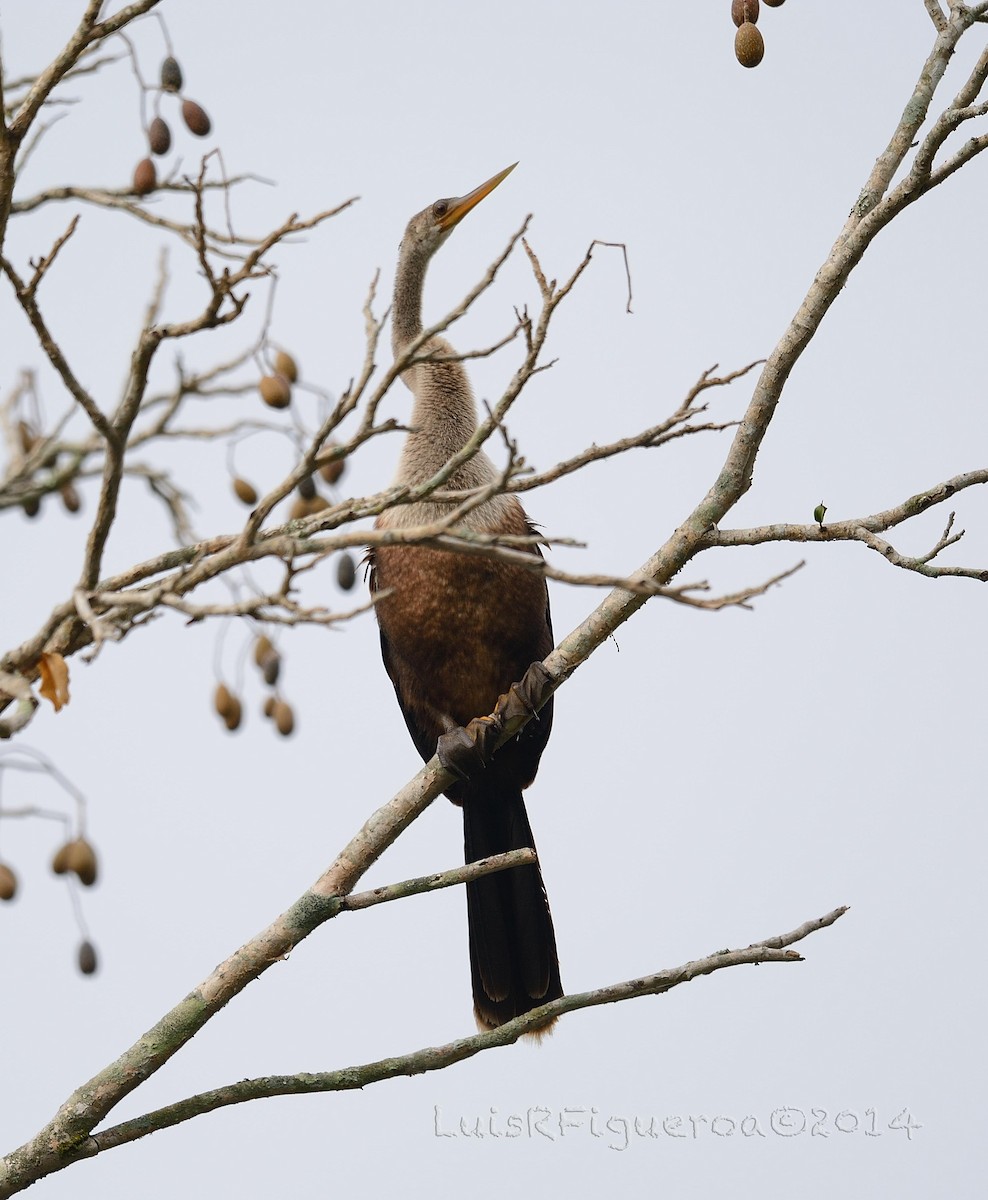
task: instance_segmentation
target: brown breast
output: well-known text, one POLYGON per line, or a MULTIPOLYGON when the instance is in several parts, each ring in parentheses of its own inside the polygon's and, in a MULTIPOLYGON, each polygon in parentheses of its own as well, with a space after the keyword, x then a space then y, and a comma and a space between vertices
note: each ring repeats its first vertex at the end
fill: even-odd
POLYGON ((388 646, 392 676, 402 701, 437 723, 436 737, 451 723, 459 725, 491 711, 498 696, 523 675, 530 663, 545 656, 552 649, 545 584, 542 576, 503 562, 413 546, 379 548, 374 555, 374 587, 392 592, 377 605, 378 619, 388 646))

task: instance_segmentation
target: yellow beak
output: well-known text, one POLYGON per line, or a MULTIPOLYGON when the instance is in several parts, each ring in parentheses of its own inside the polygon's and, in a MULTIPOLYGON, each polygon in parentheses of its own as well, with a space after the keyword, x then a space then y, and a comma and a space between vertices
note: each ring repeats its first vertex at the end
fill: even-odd
POLYGON ((513 170, 517 163, 506 168, 478 187, 465 196, 457 198, 452 201, 448 210, 438 222, 441 229, 448 230, 454 227, 478 204, 496 188, 513 170))

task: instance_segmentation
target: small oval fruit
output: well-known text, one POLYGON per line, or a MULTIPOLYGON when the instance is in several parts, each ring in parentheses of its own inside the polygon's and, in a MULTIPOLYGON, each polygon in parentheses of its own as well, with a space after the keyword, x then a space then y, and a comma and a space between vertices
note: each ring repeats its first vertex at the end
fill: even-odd
POLYGON ((764 3, 768 6, 773 8, 782 6, 785 0, 764 0, 764 3))
POLYGON ((80 972, 85 975, 90 975, 95 973, 98 965, 98 960, 95 948, 92 942, 87 939, 80 943, 77 954, 77 961, 80 972))
POLYGON ((94 849, 85 838, 77 838, 66 845, 65 850, 65 856, 66 869, 76 874, 83 886, 92 886, 96 881, 98 874, 98 865, 94 849))
POLYGON ((231 695, 229 707, 223 718, 227 729, 231 732, 235 731, 240 727, 242 719, 242 708, 240 700, 235 696, 231 695))
POLYGON ((311 499, 307 500, 299 496, 293 501, 289 513, 289 520, 299 520, 323 511, 330 507, 328 501, 323 497, 316 495, 311 499))
POLYGON ((78 513, 81 508, 81 498, 78 491, 72 482, 66 482, 60 489, 60 494, 63 505, 68 512, 72 514, 78 513))
POLYGON ((355 564, 352 555, 345 551, 340 554, 337 564, 337 582, 339 587, 345 591, 351 590, 355 583, 356 575, 355 564))
POLYGON ((311 475, 302 478, 299 482, 297 489, 299 495, 305 500, 309 501, 315 498, 316 494, 316 489, 314 481, 311 475))
POLYGON ((132 185, 132 191, 138 195, 146 195, 152 192, 157 186, 156 170, 153 161, 149 158, 142 158, 135 168, 132 185))
POLYGON ((184 100, 181 109, 183 119, 186 125, 193 134, 200 137, 206 137, 211 132, 211 122, 205 110, 197 103, 191 100, 184 100))
POLYGON ((254 662, 259 668, 263 668, 264 664, 271 655, 277 653, 271 640, 265 635, 261 635, 256 640, 254 644, 253 653, 254 662))
POLYGON ((170 128, 163 118, 156 116, 152 121, 149 128, 149 146, 153 154, 160 156, 168 153, 172 140, 170 128))
POLYGON ((181 90, 183 83, 183 75, 178 61, 173 56, 168 56, 163 60, 160 70, 160 81, 162 89, 168 92, 177 92, 181 90))
POLYGON ((274 704, 273 718, 279 734, 284 737, 290 736, 294 730, 294 714, 290 706, 285 701, 279 700, 274 704))
POLYGON ((236 477, 233 481, 233 489, 238 499, 248 506, 253 506, 257 503, 258 497, 256 490, 251 484, 242 478, 236 477))
POLYGON ((732 0, 731 16, 734 24, 739 27, 746 21, 757 23, 759 12, 759 0, 732 0))
POLYGON ((4 863, 0 863, 0 901, 10 901, 15 897, 18 885, 17 877, 12 869, 4 863))
POLYGON ((39 496, 32 496, 22 502, 22 507, 26 516, 33 519, 39 514, 41 506, 41 501, 39 496))
POLYGON ((273 718, 276 706, 278 702, 274 695, 269 695, 266 699, 263 706, 263 715, 269 719, 273 718))
MULTIPOLYGON (((337 458, 329 461, 321 461, 319 468, 319 473, 326 483, 333 485, 339 480, 345 470, 345 459, 337 458)), ((337 447, 338 443, 334 442, 328 442, 323 452, 323 456, 337 447)))
POLYGON ((749 21, 742 24, 737 30, 735 40, 735 53, 740 64, 747 68, 754 68, 761 62, 764 55, 764 41, 760 32, 754 24, 749 21))
POLYGON ((267 405, 273 408, 280 409, 288 407, 291 401, 291 390, 289 381, 284 375, 276 374, 262 377, 259 384, 259 390, 262 398, 267 405))
POLYGON ((280 673, 281 661, 280 656, 275 651, 266 660, 263 665, 262 671, 265 684, 273 688, 277 684, 280 673))
POLYGON ((225 719, 230 710, 233 697, 230 691, 225 684, 221 683, 217 685, 214 694, 214 708, 218 715, 225 719))
POLYGON ((298 378, 298 366, 296 361, 292 355, 283 350, 278 350, 274 358, 275 371, 285 376, 291 383, 295 383, 298 378))
POLYGON ((51 864, 52 871, 57 875, 65 874, 69 870, 68 855, 68 849, 72 842, 67 842, 58 849, 53 857, 51 864))

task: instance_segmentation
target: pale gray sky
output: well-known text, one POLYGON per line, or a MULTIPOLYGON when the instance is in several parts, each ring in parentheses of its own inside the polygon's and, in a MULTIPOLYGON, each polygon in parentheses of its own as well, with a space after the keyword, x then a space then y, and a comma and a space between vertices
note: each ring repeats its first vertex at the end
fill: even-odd
MULTIPOLYGON (((744 612, 701 614, 654 600, 560 692, 554 733, 528 802, 557 928, 565 987, 581 991, 781 932, 845 903, 852 912, 804 944, 805 964, 730 970, 658 998, 570 1015, 547 1043, 484 1054, 449 1071, 339 1095, 275 1100, 210 1115, 42 1181, 37 1197, 164 1197, 217 1190, 248 1197, 327 1193, 502 1196, 506 1185, 578 1196, 623 1191, 778 1197, 974 1195, 984 1168, 984 1016, 984 586, 900 573, 859 545, 710 553, 685 572, 727 592, 807 559, 807 569, 744 612), (457 1130, 492 1116, 523 1118, 521 1136, 476 1140, 457 1130), (904 1108, 921 1129, 889 1129, 904 1108)), ((360 194, 360 203, 297 246, 282 248, 274 336, 294 349, 308 378, 337 393, 360 367, 366 285, 380 266, 384 304, 406 218, 439 195, 463 193, 516 158, 521 166, 455 234, 430 271, 426 319, 455 304, 530 211, 532 243, 549 275, 567 276, 594 237, 627 242, 636 299, 628 317, 620 256, 603 251, 557 319, 549 348, 558 364, 531 383, 509 425, 536 467, 661 420, 705 367, 733 368, 767 353, 785 328, 899 117, 934 35, 922 0, 762 7, 766 60, 752 72, 735 63, 728 2, 311 5, 169 1, 163 7, 191 95, 208 109, 228 168, 277 180, 236 195, 237 225, 256 232, 360 194)), ((4 979, 0 1120, 5 1149, 32 1135, 76 1085, 117 1055, 231 951, 300 894, 360 824, 419 767, 381 663, 371 617, 335 633, 299 629, 283 637, 285 691, 298 712, 298 735, 282 742, 257 715, 262 692, 248 670, 246 728, 230 738, 210 712, 217 625, 189 629, 168 617, 72 670, 73 703, 59 716, 44 708, 24 736, 85 790, 104 877, 83 903, 103 964, 95 979, 78 977, 69 900, 45 867, 57 834, 45 823, 4 823, 0 845, 23 879, 20 900, 0 910, 4 979)), ((985 161, 978 160, 880 236, 794 372, 734 525, 808 520, 822 498, 834 520, 878 510, 985 460, 985 161)), ((340 1067, 472 1033, 463 895, 454 890, 335 920, 243 994, 115 1117, 249 1075, 340 1067)), ((695 506, 724 456, 728 434, 618 458, 526 499, 547 533, 590 543, 553 556, 569 569, 631 572, 695 506)), ((90 209, 43 289, 47 312, 86 384, 108 404, 124 376, 162 239, 90 209)), ((124 184, 143 151, 134 82, 125 64, 67 90, 83 99, 39 146, 21 194, 54 182, 124 184)), ((6 514, 0 643, 18 644, 72 588, 87 526, 51 511, 39 523, 6 514)), ((83 3, 10 1, 0 11, 6 70, 14 77, 44 64, 66 38, 83 3)), ((462 851, 459 814, 440 799, 367 879, 370 886, 456 864, 462 851)), ((494 341, 537 294, 521 255, 452 336, 459 349, 494 341)), ((185 447, 170 456, 180 480, 201 493, 200 533, 229 532, 242 519, 220 457, 185 447)), ((133 515, 109 545, 111 570, 169 546, 161 511, 131 484, 133 515)), ((0 388, 23 366, 39 367, 50 415, 64 405, 30 332, 3 292, 0 388)), ((965 538, 944 561, 988 563, 987 498, 970 490, 954 503, 965 538)), ((6 253, 23 266, 65 228, 68 206, 12 223, 6 253)), ((352 462, 342 488, 356 496, 388 482, 399 441, 374 442, 352 462)), ((174 252, 169 316, 188 315, 204 296, 191 255, 174 252)), ((552 588, 557 637, 587 615, 597 593, 552 588)), ((921 554, 937 540, 949 510, 940 508, 894 536, 900 550, 921 554)), ((512 351, 471 366, 477 396, 495 398, 515 367, 512 351)), ((57 800, 45 783, 4 773, 4 802, 57 800)), ((183 352, 200 367, 241 343, 229 334, 198 340, 183 352)), ((244 461, 262 481, 289 464, 256 439, 244 461)), ((712 396, 717 420, 741 415, 751 382, 712 396)), ((148 75, 163 53, 152 23, 134 33, 148 75)), ((329 565, 308 582, 309 595, 344 604, 329 565)), ((975 32, 953 66, 945 101, 986 39, 975 32)), ((231 630, 223 654, 230 675, 247 634, 231 630)), ((408 394, 396 388, 388 411, 405 416, 408 394)))

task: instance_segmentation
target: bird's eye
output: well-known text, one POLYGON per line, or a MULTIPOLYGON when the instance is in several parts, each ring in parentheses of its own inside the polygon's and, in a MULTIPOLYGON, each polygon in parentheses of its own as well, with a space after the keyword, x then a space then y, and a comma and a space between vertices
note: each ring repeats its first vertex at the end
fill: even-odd
POLYGON ((449 201, 444 199, 435 202, 433 206, 433 213, 436 218, 441 218, 446 215, 449 209, 449 201))

